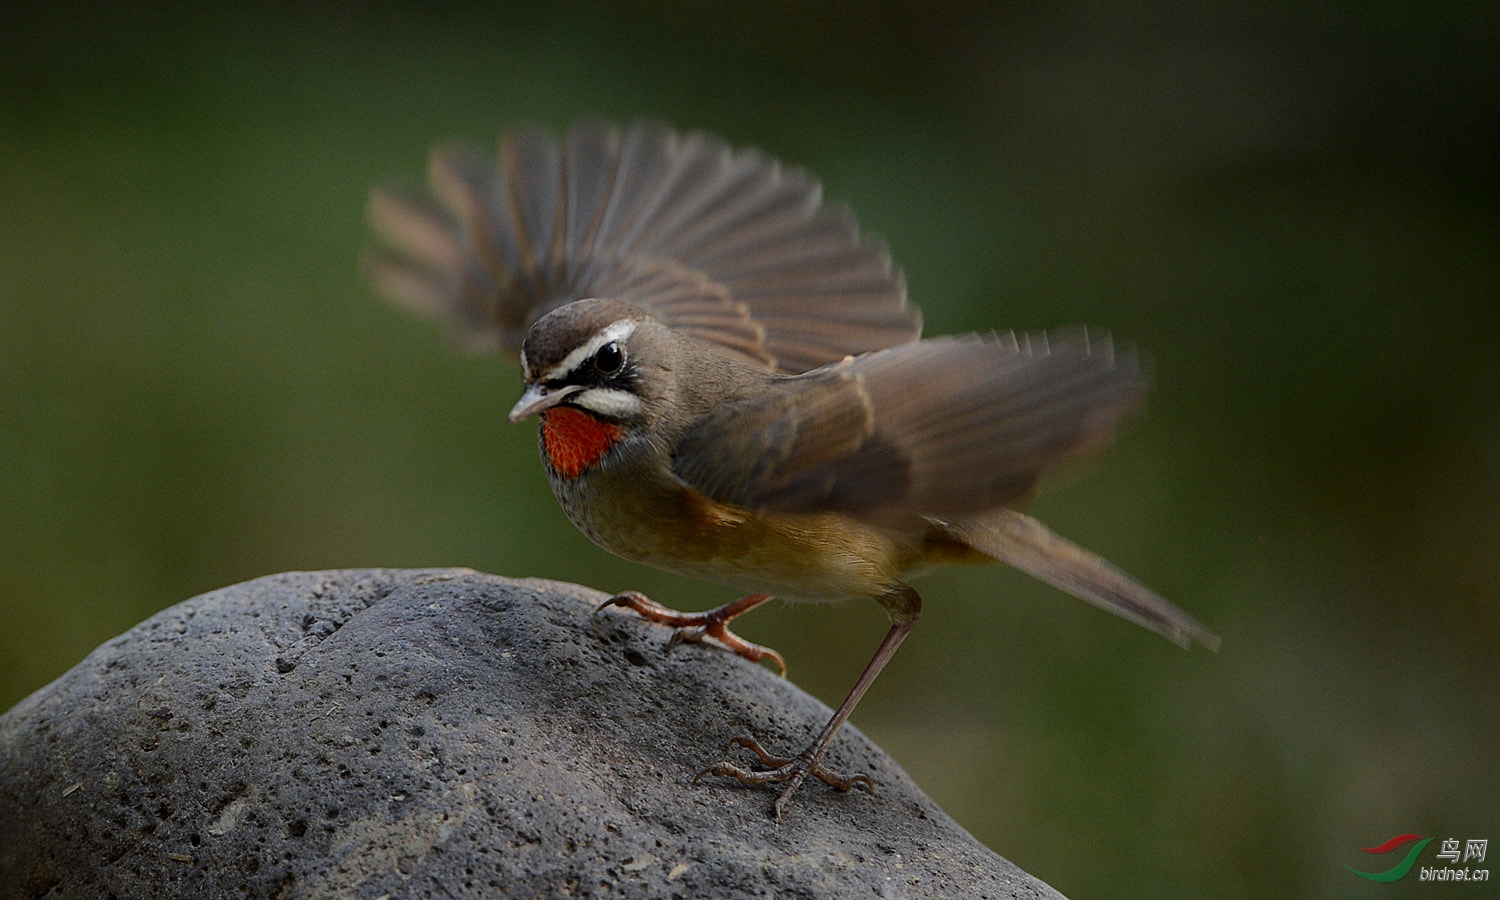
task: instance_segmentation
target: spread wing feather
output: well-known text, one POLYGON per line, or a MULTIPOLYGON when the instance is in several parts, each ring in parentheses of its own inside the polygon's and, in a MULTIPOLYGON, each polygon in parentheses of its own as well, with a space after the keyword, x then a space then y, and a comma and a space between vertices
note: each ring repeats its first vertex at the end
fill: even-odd
POLYGON ((501 138, 498 167, 463 145, 441 145, 431 153, 428 175, 431 197, 399 189, 381 188, 372 195, 369 219, 383 244, 366 255, 366 271, 377 290, 402 307, 444 321, 462 343, 473 347, 515 350, 534 319, 573 300, 602 295, 641 306, 665 323, 725 352, 782 374, 800 373, 843 358, 916 340, 921 324, 883 244, 862 235, 846 208, 822 204, 820 185, 801 170, 786 169, 759 151, 737 151, 699 132, 682 136, 659 124, 639 121, 622 131, 590 120, 574 126, 561 143, 536 129, 520 129, 501 138))
POLYGON ((1116 351, 1108 337, 1077 330, 1045 335, 997 335, 938 338, 876 352, 783 381, 783 390, 758 390, 719 406, 687 430, 674 461, 674 471, 686 482, 713 499, 756 509, 786 511, 839 511, 866 516, 959 516, 1005 507, 1027 499, 1044 471, 1106 440, 1120 419, 1143 398, 1146 383, 1134 354, 1116 351))

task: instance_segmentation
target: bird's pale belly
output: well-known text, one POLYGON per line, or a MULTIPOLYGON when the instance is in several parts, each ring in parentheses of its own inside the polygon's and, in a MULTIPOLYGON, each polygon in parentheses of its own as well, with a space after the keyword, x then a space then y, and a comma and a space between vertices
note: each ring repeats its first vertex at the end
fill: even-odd
POLYGON ((638 483, 627 490, 610 490, 612 480, 595 471, 592 484, 555 478, 551 481, 558 501, 572 522, 595 543, 618 556, 668 571, 786 600, 829 601, 880 597, 903 580, 903 575, 922 562, 922 537, 914 532, 908 541, 849 517, 833 513, 762 514, 714 502, 674 484, 645 489, 638 483))

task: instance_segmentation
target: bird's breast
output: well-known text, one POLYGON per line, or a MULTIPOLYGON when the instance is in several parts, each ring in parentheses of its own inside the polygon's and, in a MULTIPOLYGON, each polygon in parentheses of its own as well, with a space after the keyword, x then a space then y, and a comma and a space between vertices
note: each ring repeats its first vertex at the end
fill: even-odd
POLYGON ((828 601, 883 596, 921 555, 920 535, 899 533, 835 513, 767 514, 715 502, 649 466, 615 465, 612 460, 573 479, 555 477, 550 480, 561 506, 577 527, 595 543, 621 557, 675 573, 791 600, 828 601))

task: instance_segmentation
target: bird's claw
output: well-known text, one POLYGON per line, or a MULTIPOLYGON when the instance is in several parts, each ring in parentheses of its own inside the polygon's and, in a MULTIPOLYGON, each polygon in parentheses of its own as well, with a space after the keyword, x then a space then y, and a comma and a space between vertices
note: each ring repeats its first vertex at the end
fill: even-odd
POLYGON ((740 746, 753 752, 767 769, 746 770, 725 760, 698 773, 694 779, 695 783, 707 776, 731 777, 746 785, 785 784, 773 807, 774 817, 780 822, 786 804, 809 774, 841 792, 848 792, 858 785, 869 792, 874 793, 874 781, 864 773, 851 776, 840 775, 812 757, 812 747, 795 757, 788 758, 773 756, 756 740, 746 735, 732 738, 728 750, 740 746))
POLYGON ((774 663, 782 676, 786 675, 785 661, 777 651, 745 640, 729 630, 728 625, 734 618, 768 599, 765 595, 750 595, 715 609, 700 613, 683 613, 663 606, 635 591, 628 591, 613 596, 602 602, 596 609, 596 613, 611 606, 621 606, 632 610, 643 618, 676 629, 668 643, 669 648, 679 642, 706 643, 717 645, 755 663, 768 659, 774 663))

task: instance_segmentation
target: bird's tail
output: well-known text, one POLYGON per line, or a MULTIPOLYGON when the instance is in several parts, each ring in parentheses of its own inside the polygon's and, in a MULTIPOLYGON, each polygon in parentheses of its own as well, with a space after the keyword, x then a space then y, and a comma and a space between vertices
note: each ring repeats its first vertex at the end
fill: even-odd
POLYGON ((1187 648, 1195 642, 1217 652, 1221 639, 1184 611, 1140 583, 1098 555, 1054 533, 1041 522, 1022 513, 1007 509, 980 517, 942 523, 953 536, 977 550, 1064 591, 1150 629, 1187 648))

